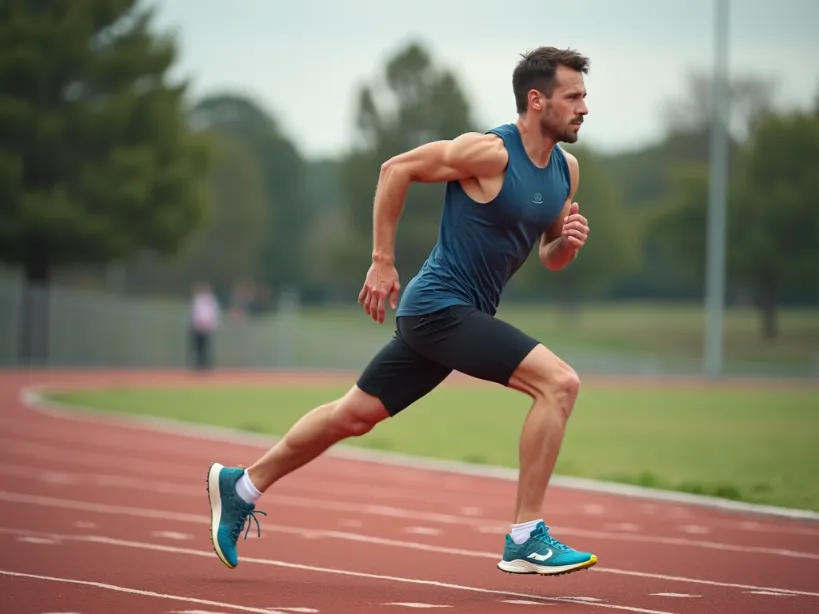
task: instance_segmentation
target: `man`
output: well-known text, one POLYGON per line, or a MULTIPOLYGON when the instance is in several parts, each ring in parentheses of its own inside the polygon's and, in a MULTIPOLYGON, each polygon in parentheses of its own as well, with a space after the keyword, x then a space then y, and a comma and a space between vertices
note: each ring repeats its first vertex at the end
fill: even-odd
POLYGON ((237 566, 236 540, 260 496, 279 479, 307 463, 344 438, 364 435, 383 420, 395 415, 434 389, 454 370, 526 393, 534 400, 520 437, 520 471, 514 520, 498 568, 509 573, 562 574, 595 565, 596 555, 576 551, 551 537, 541 515, 541 507, 579 386, 578 374, 536 340, 494 317, 504 286, 538 243, 538 256, 546 268, 556 272, 571 262, 585 243, 590 228, 573 200, 579 182, 578 162, 556 144, 576 141, 586 110, 584 76, 588 71, 588 60, 574 51, 543 47, 525 55, 512 73, 518 120, 481 134, 468 133, 451 140, 431 142, 386 161, 382 166, 374 203, 374 239, 372 262, 358 300, 368 315, 382 324, 387 303, 396 310, 400 286, 394 260, 394 237, 410 182, 447 182, 447 187, 438 243, 416 277, 409 283, 396 312, 396 335, 379 351, 345 395, 310 411, 273 447, 246 470, 213 463, 208 472, 212 542, 217 555, 229 567, 237 566))

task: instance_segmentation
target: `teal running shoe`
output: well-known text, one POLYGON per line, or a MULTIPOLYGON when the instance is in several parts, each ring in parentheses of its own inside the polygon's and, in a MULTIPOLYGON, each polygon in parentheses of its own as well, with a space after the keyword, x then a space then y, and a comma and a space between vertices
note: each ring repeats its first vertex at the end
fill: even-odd
POLYGON ((236 492, 235 485, 245 470, 241 468, 227 468, 215 462, 209 468, 207 479, 207 488, 211 513, 211 522, 210 531, 212 544, 215 552, 223 563, 230 568, 234 568, 239 564, 236 547, 239 534, 247 522, 246 539, 250 528, 251 519, 256 522, 259 536, 260 528, 256 513, 267 515, 262 511, 255 511, 255 505, 244 501, 236 492))
POLYGON ((506 544, 503 556, 497 565, 498 569, 508 573, 527 574, 558 575, 570 573, 591 567, 597 563, 597 558, 594 554, 576 551, 552 537, 548 533, 549 528, 543 522, 539 522, 531 533, 528 540, 519 545, 514 542, 509 534, 506 535, 506 544))

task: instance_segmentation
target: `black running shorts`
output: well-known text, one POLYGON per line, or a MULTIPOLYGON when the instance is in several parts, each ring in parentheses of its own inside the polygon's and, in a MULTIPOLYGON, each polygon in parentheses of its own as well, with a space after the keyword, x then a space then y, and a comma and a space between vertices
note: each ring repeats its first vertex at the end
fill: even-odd
POLYGON ((508 323, 471 307, 457 305, 419 316, 401 316, 396 319, 396 334, 373 358, 363 371, 357 383, 360 389, 380 399, 388 413, 393 416, 433 390, 454 370, 477 378, 506 386, 515 369, 539 342, 508 323))

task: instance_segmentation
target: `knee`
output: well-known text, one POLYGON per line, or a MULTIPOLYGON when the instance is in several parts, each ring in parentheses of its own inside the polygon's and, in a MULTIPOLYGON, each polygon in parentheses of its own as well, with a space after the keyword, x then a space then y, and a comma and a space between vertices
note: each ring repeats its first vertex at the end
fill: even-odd
POLYGON ((578 373, 570 366, 564 363, 560 368, 556 385, 561 394, 563 394, 570 403, 570 409, 574 404, 580 391, 580 379, 578 373))
POLYGON ((579 393, 580 387, 580 378, 576 371, 569 365, 562 362, 547 368, 543 368, 538 374, 534 386, 536 395, 540 397, 557 397, 560 406, 570 411, 579 393))
POLYGON ((354 389, 333 404, 332 413, 332 425, 342 437, 360 437, 371 431, 374 426, 389 416, 379 400, 359 390, 354 389))
POLYGON ((550 407, 556 405, 567 418, 571 412, 580 390, 580 378, 576 371, 569 365, 546 350, 540 348, 530 355, 513 378, 512 386, 528 394, 537 401, 546 401, 550 407))

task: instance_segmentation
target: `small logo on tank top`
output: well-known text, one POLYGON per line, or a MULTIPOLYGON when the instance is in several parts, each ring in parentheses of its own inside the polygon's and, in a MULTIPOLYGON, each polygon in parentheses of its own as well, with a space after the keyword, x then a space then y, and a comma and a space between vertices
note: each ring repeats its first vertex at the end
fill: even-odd
POLYGON ((541 193, 535 193, 533 197, 533 201, 532 202, 536 204, 541 204, 543 201, 543 197, 541 193))

